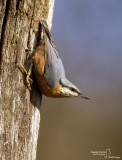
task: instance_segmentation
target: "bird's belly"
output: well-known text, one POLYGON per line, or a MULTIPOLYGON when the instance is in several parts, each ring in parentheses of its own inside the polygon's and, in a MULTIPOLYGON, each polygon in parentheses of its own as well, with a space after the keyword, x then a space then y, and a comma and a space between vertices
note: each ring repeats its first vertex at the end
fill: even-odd
POLYGON ((40 91, 45 95, 51 97, 63 97, 60 95, 61 89, 61 85, 57 85, 56 87, 51 87, 53 88, 49 87, 49 86, 47 82, 45 76, 44 78, 44 74, 45 58, 44 53, 41 49, 41 47, 38 47, 35 52, 33 59, 33 67, 34 75, 36 79, 36 81, 40 91), (40 50, 42 51, 40 54, 40 50))
POLYGON ((33 72, 34 70, 34 75, 36 79, 37 84, 40 91, 45 95, 49 97, 63 97, 59 94, 61 94, 61 85, 58 85, 54 88, 49 87, 46 81, 46 78, 44 76, 44 72, 41 76, 42 71, 41 67, 39 70, 39 67, 37 68, 34 67, 33 72))
POLYGON ((49 97, 62 97, 60 96, 61 86, 59 85, 54 88, 50 88, 46 82, 46 80, 43 74, 41 77, 41 75, 37 75, 37 78, 35 75, 37 83, 37 84, 39 88, 40 91, 45 95, 49 97))

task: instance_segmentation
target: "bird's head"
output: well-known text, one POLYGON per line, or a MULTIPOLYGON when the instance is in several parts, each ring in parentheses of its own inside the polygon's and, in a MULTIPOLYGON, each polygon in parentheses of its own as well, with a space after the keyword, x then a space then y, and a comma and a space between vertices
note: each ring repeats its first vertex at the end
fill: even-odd
POLYGON ((61 95, 64 97, 81 97, 86 99, 90 99, 90 97, 84 96, 76 86, 66 79, 63 81, 61 79, 61 87, 62 85, 61 90, 61 95))

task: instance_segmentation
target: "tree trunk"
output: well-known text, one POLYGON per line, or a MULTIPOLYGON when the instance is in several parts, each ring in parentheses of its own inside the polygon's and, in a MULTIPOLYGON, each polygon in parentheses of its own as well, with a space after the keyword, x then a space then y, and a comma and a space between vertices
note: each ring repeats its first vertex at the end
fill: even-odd
POLYGON ((25 81, 25 77, 22 73, 16 66, 16 64, 20 64, 25 66, 27 70, 29 66, 28 59, 29 55, 31 54, 36 46, 38 30, 40 20, 45 19, 51 29, 53 13, 54 0, 0 0, 0 62, 0 160, 35 160, 36 158, 37 143, 39 127, 40 117, 40 112, 42 97, 34 84, 33 88, 31 93, 26 86, 25 81), (29 49, 29 54, 26 52, 24 52, 29 49))

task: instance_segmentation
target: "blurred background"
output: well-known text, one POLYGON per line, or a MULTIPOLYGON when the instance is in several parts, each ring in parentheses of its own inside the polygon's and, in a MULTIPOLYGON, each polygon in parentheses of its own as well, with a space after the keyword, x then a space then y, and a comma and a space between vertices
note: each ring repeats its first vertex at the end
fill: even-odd
POLYGON ((43 96, 41 112, 40 134, 39 135, 38 145, 37 160, 105 160, 104 156, 95 156, 90 153, 92 151, 104 151, 110 148, 111 156, 119 156, 122 160, 122 1, 118 0, 56 0, 55 2, 53 24, 51 33, 62 59, 65 69, 67 77, 70 80, 86 95, 92 97, 92 100, 86 100, 79 98, 53 99, 43 96))

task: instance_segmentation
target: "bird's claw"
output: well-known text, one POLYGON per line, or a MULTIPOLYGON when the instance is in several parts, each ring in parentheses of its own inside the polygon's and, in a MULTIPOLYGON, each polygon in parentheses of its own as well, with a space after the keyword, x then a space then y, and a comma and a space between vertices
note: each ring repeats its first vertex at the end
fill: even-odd
POLYGON ((30 70, 28 73, 27 70, 21 65, 16 65, 20 70, 26 74, 26 82, 27 86, 30 91, 32 90, 30 86, 33 82, 33 81, 30 77, 30 70))

